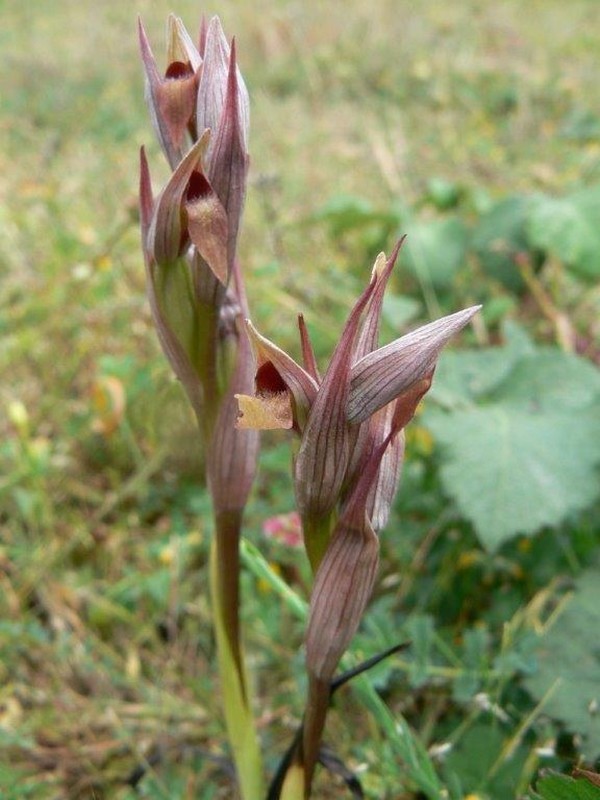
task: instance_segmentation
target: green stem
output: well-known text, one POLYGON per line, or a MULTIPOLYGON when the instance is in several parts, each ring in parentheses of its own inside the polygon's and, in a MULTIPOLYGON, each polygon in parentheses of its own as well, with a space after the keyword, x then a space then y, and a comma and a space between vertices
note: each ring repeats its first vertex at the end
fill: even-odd
POLYGON ((242 515, 241 511, 216 513, 215 518, 216 527, 211 546, 210 571, 210 586, 217 647, 217 659, 220 678, 226 728, 236 768, 242 800, 260 800, 264 794, 262 759, 253 719, 240 634, 239 611, 239 539, 242 515))
POLYGON ((330 539, 334 521, 333 513, 311 517, 303 517, 302 524, 305 546, 313 574, 315 574, 319 566, 327 548, 330 539))

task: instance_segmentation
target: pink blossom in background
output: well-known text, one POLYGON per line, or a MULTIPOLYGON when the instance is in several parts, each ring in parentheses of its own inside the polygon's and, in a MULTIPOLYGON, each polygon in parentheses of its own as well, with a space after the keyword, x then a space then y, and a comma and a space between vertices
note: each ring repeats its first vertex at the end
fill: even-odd
POLYGON ((268 518, 263 524, 263 531, 266 537, 273 539, 278 542, 290 547, 301 547, 303 543, 302 528, 299 514, 295 511, 285 514, 281 514, 268 518))

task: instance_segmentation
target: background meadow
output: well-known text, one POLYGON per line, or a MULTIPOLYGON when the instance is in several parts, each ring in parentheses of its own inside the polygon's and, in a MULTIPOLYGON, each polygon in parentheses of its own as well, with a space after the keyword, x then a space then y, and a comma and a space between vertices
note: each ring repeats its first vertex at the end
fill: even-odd
MULTIPOLYGON (((440 797, 500 800, 530 796, 540 768, 597 767, 600 754, 600 479, 600 109, 598 4, 596 0, 466 1, 462 3, 392 0, 302 3, 266 0, 249 5, 151 2, 4 0, 0 7, 3 86, 0 107, 0 795, 8 800, 69 798, 231 798, 213 668, 214 651, 206 593, 208 501, 201 485, 203 455, 194 445, 192 414, 158 347, 146 301, 137 217, 138 150, 147 144, 157 187, 165 176, 144 103, 135 24, 140 13, 161 64, 166 16, 172 10, 194 31, 201 13, 220 15, 228 36, 235 34, 252 104, 251 175, 241 247, 254 321, 262 332, 296 353, 296 313, 303 312, 322 360, 329 353, 378 252, 408 233, 387 301, 384 336, 391 339, 417 324, 475 303, 485 304, 480 318, 441 359, 433 389, 410 428, 402 488, 383 540, 382 576, 353 650, 357 661, 407 637, 413 646, 369 675, 394 714, 403 716, 429 750, 443 791, 423 789, 349 686, 338 694, 325 736, 361 779, 367 798, 440 797)), ((274 768, 301 715, 303 696, 302 623, 249 549, 244 580, 247 633, 261 733, 270 766, 274 768)), ((308 575, 302 552, 265 535, 264 520, 293 510, 287 438, 265 435, 260 474, 248 512, 247 535, 272 569, 304 598, 308 575)), ((342 781, 322 772, 315 797, 345 797, 342 781)))

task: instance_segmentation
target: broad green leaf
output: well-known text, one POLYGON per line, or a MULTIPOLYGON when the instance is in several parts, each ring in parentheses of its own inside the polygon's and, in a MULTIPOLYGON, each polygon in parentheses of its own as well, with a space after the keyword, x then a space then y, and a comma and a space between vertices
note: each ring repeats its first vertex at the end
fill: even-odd
POLYGON ((598 636, 600 629, 600 566, 586 570, 578 579, 572 596, 547 633, 541 637, 537 648, 538 670, 526 679, 526 686, 536 699, 540 700, 550 693, 544 703, 544 713, 561 721, 567 728, 581 737, 581 750, 585 758, 592 761, 600 755, 600 644, 598 636))
POLYGON ((488 652, 490 643, 489 633, 485 627, 477 627, 464 630, 463 643, 461 656, 464 667, 464 671, 459 674, 454 681, 452 689, 453 698, 459 702, 465 702, 474 696, 481 686, 482 672, 488 665, 489 656, 488 652))
POLYGON ((504 402, 443 415, 427 416, 427 424, 442 447, 446 458, 441 470, 444 487, 455 500, 462 513, 472 522, 481 541, 492 552, 516 534, 534 534, 542 527, 560 524, 570 513, 587 508, 600 494, 600 485, 596 468, 600 460, 600 419, 591 413, 543 412, 512 407, 504 402))
POLYGON ((504 732, 499 722, 491 717, 477 722, 461 737, 445 759, 444 772, 449 775, 453 774, 458 777, 464 797, 471 794, 481 797, 488 797, 502 800, 515 797, 515 788, 518 784, 527 756, 527 749, 519 746, 510 758, 503 758, 502 754, 510 734, 509 731, 504 732))
POLYGON ((429 180, 427 184, 427 198, 440 210, 445 210, 456 207, 460 201, 463 192, 460 186, 454 182, 438 177, 434 177, 429 180))
POLYGON ((519 253, 528 251, 529 247, 526 232, 526 215, 531 199, 525 196, 514 196, 502 200, 494 205, 480 220, 473 233, 471 244, 485 273, 494 278, 512 291, 518 292, 524 288, 524 283, 517 265, 516 260, 519 253))
POLYGON ((554 198, 541 195, 535 198, 529 211, 527 227, 528 236, 531 244, 545 251, 561 261, 574 272, 583 278, 596 279, 600 276, 600 226, 597 222, 600 218, 600 186, 595 186, 572 194, 563 198, 554 198))
POLYGON ((494 399, 513 406, 548 412, 561 409, 566 411, 591 407, 600 396, 600 370, 590 362, 576 356, 551 348, 540 348, 530 357, 521 358, 516 364, 508 379, 495 394, 494 399))
POLYGON ((362 197, 342 194, 331 197, 318 211, 312 219, 328 223, 332 236, 339 236, 349 231, 374 224, 388 226, 398 223, 397 215, 389 212, 383 212, 374 207, 372 203, 362 197))
POLYGON ((433 620, 429 615, 414 614, 408 620, 404 627, 407 635, 411 642, 411 652, 413 656, 410 673, 410 682, 412 686, 418 686, 426 682, 428 675, 428 667, 431 662, 431 652, 434 640, 434 625, 433 620))
POLYGON ((538 782, 536 787, 537 791, 535 797, 541 800, 600 800, 600 787, 595 786, 590 782, 583 778, 576 779, 563 775, 555 773, 551 773, 543 776, 538 782))
POLYGON ((403 262, 419 279, 430 282, 435 288, 444 289, 449 287, 456 273, 465 261, 468 236, 467 229, 456 216, 424 222, 416 222, 410 225, 410 230, 403 251, 403 262))
POLYGON ((449 353, 442 359, 431 395, 448 413, 429 408, 424 415, 424 421, 442 448, 443 461, 441 472, 444 487, 463 513, 473 524, 482 543, 491 551, 516 534, 533 534, 543 527, 557 525, 570 515, 591 505, 600 494, 600 482, 597 471, 600 461, 600 371, 581 358, 546 348, 536 349, 513 329, 505 347, 472 352, 449 353))

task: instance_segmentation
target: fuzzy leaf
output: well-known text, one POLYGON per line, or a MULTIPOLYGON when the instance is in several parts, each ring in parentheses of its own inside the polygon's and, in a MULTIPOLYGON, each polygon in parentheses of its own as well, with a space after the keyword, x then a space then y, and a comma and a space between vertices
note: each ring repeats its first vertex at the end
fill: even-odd
POLYGON ((600 800, 600 787, 597 787, 585 779, 575 779, 568 776, 555 773, 551 773, 543 776, 538 782, 536 788, 538 794, 534 795, 541 800, 600 800))
POLYGON ((586 759, 593 762, 600 754, 600 680, 600 646, 597 635, 600 628, 600 566, 586 570, 578 579, 572 597, 547 633, 540 638, 537 654, 539 667, 536 673, 526 679, 527 688, 537 699, 541 699, 556 684, 555 690, 544 704, 544 713, 562 721, 568 729, 582 736, 582 753, 586 759))
POLYGON ((600 461, 600 413, 535 412, 497 403, 486 406, 429 418, 428 426, 444 449, 446 457, 441 473, 445 489, 456 501, 461 511, 474 525, 479 538, 488 550, 493 551, 516 534, 534 534, 544 526, 558 525, 570 514, 588 507, 598 497, 600 486, 596 469, 600 461))
POLYGON ((465 260, 468 234, 464 224, 456 216, 428 221, 417 222, 411 226, 405 249, 406 265, 415 275, 432 283, 436 288, 443 289, 448 287, 465 260))
POLYGON ((515 196, 506 198, 495 204, 479 221, 474 231, 471 243, 485 273, 496 279, 508 289, 515 292, 522 291, 524 287, 524 282, 515 260, 520 252, 527 252, 529 248, 526 233, 526 213, 530 203, 530 198, 525 196, 515 196))
POLYGON ((440 371, 441 397, 455 409, 446 414, 430 410, 425 416, 426 423, 442 447, 445 458, 441 471, 444 488, 456 501, 463 514, 471 520, 482 543, 491 551, 516 534, 534 534, 543 526, 560 524, 567 516, 591 505, 600 494, 597 468, 600 464, 600 374, 592 365, 580 358, 549 349, 532 350, 520 344, 479 353, 456 354, 452 378, 440 371), (491 372, 487 379, 485 361, 488 355, 491 372), (472 401, 477 398, 486 402, 476 407, 472 401), (460 393, 460 375, 465 392, 460 393))
POLYGON ((600 186, 595 186, 574 193, 564 198, 556 198, 541 196, 535 198, 528 220, 528 235, 532 244, 559 259, 581 277, 596 280, 600 274, 600 228, 597 223, 600 213, 600 186))

